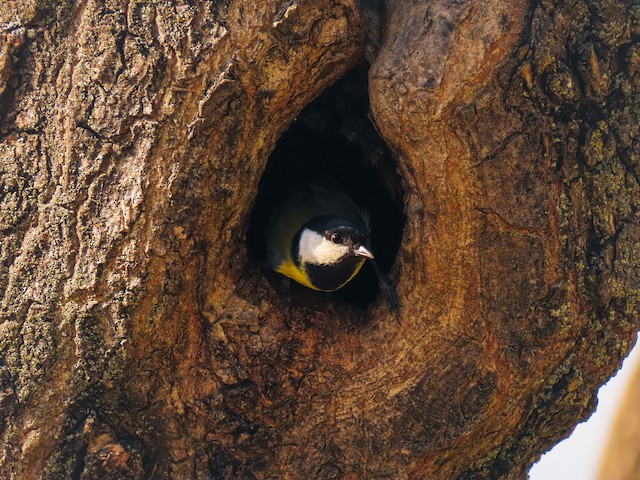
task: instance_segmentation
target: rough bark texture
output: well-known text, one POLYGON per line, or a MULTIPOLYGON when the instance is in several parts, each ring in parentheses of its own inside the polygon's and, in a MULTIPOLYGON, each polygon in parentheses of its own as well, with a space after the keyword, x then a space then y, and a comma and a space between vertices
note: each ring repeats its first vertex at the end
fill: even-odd
POLYGON ((404 306, 398 322, 381 301, 364 313, 327 296, 311 295, 285 312, 261 266, 247 260, 244 236, 261 174, 277 139, 306 104, 363 58, 363 34, 354 0, 286 1, 38 1, 0 4, 3 26, 0 53, 1 135, 0 202, 0 476, 12 478, 523 478, 534 460, 592 412, 596 389, 615 371, 635 338, 640 320, 640 187, 640 5, 634 1, 388 1, 383 45, 370 70, 371 107, 380 131, 394 151, 406 186, 404 240, 392 274, 404 306))

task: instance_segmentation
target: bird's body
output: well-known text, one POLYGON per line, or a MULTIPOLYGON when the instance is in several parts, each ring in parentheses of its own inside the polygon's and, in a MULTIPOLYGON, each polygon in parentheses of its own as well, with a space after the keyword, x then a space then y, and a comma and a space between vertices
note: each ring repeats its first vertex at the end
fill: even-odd
POLYGON ((335 291, 345 285, 357 274, 367 258, 374 258, 370 251, 369 228, 367 216, 360 211, 346 194, 330 185, 320 184, 311 184, 290 197, 275 210, 270 220, 267 237, 268 262, 274 270, 311 289, 325 291, 335 291))

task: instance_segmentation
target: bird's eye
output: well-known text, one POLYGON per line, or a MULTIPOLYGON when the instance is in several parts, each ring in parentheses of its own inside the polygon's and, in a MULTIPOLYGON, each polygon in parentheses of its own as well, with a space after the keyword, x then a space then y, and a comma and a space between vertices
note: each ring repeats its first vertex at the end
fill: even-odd
POLYGON ((335 233, 331 235, 331 241, 336 244, 341 244, 344 242, 344 238, 342 235, 335 233))

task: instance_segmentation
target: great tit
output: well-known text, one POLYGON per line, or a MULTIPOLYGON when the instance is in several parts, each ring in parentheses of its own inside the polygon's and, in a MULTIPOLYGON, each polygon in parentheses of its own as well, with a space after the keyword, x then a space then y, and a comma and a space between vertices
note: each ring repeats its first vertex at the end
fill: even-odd
POLYGON ((274 211, 269 222, 267 234, 267 254, 269 265, 276 271, 311 289, 328 292, 337 291, 357 275, 366 260, 374 258, 370 245, 370 233, 368 216, 356 206, 352 200, 336 186, 319 182, 313 182, 293 194, 274 211))

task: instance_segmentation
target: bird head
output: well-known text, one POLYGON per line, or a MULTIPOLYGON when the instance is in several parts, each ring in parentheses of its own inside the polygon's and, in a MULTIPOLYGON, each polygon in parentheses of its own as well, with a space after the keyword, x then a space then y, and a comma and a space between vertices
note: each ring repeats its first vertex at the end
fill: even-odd
POLYGON ((333 217, 319 217, 306 224, 300 232, 298 247, 298 258, 300 262, 306 264, 331 266, 336 265, 349 259, 355 260, 359 258, 362 260, 375 258, 371 252, 369 235, 365 228, 357 226, 346 220, 333 217))

